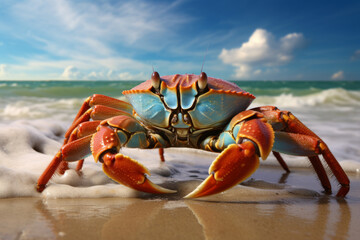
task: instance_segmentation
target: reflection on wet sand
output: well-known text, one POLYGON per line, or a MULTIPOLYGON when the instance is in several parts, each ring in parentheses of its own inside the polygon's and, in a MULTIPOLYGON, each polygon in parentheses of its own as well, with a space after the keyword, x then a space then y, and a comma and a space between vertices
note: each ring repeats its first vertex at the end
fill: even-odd
POLYGON ((176 189, 179 193, 160 197, 140 194, 137 198, 53 199, 27 198, 0 199, 0 240, 35 239, 90 239, 128 239, 205 239, 209 240, 218 239, 334 239, 357 239, 360 235, 360 197, 360 182, 358 176, 352 176, 352 188, 346 199, 338 199, 333 196, 321 193, 321 187, 316 181, 316 177, 310 172, 295 171, 289 174, 280 176, 282 172, 266 168, 254 174, 254 178, 221 194, 206 198, 195 200, 187 200, 181 199, 199 184, 201 180, 168 183, 172 189, 176 189), (306 190, 295 186, 306 186, 306 190))
POLYGON ((0 205, 2 223, 0 227, 0 239, 210 239, 333 239, 352 239, 356 237, 357 226, 350 227, 352 222, 353 210, 359 210, 358 204, 352 207, 344 200, 339 200, 326 196, 276 201, 248 202, 225 202, 197 200, 138 199, 107 198, 101 199, 65 199, 51 200, 29 199, 2 199, 0 205))
POLYGON ((349 239, 349 226, 351 215, 347 203, 343 202, 341 207, 336 204, 324 204, 324 199, 318 199, 316 204, 314 201, 283 204, 263 204, 246 204, 241 207, 237 204, 221 204, 214 206, 217 203, 191 202, 186 202, 198 220, 203 229, 204 239, 232 239, 235 235, 241 239, 279 239, 349 239))

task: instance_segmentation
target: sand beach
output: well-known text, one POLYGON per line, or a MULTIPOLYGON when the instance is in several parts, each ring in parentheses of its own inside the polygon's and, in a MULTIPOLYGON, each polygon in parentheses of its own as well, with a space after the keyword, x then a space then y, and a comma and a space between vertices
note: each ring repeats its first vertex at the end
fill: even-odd
POLYGON ((350 175, 352 188, 346 199, 339 199, 335 197, 322 194, 314 175, 311 171, 298 169, 286 176, 281 170, 266 166, 262 166, 251 181, 245 184, 220 195, 201 200, 185 200, 180 197, 192 188, 196 186, 197 182, 189 183, 174 183, 171 187, 177 188, 180 192, 167 196, 157 196, 141 194, 137 197, 125 198, 83 198, 61 199, 31 198, 14 198, 0 199, 0 213, 2 220, 0 224, 0 240, 31 239, 179 239, 321 239, 358 239, 360 232, 360 175, 350 175))

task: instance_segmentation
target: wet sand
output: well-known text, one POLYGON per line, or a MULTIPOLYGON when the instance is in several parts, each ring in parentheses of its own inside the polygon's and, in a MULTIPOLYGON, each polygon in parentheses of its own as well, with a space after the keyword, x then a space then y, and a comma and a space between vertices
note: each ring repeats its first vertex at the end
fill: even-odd
MULTIPOLYGON (((155 239, 335 239, 359 239, 360 233, 360 175, 350 175, 351 183, 351 190, 345 200, 323 194, 319 183, 312 171, 296 169, 287 176, 278 168, 262 166, 253 176, 251 180, 240 186, 213 197, 200 200, 183 200, 183 196, 200 182, 195 181, 191 184, 174 183, 171 187, 180 191, 176 194, 166 196, 140 195, 134 198, 61 199, 19 198, 0 199, 0 239, 4 240, 21 239, 155 239)), ((338 185, 333 180, 334 192, 338 185)))

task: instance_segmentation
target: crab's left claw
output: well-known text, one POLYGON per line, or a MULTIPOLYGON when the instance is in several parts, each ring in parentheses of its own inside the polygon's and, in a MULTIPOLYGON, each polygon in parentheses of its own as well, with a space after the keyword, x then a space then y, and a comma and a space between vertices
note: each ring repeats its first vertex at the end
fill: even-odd
POLYGON ((195 198, 202 197, 222 192, 232 187, 248 178, 251 174, 255 172, 259 165, 259 158, 256 153, 256 149, 254 145, 251 141, 247 141, 240 144, 232 144, 227 147, 215 160, 212 164, 209 169, 209 176, 192 192, 184 198, 195 198))
POLYGON ((103 163, 103 170, 109 177, 118 182, 133 189, 144 192, 152 193, 156 194, 169 193, 173 193, 177 191, 164 188, 157 185, 150 181, 145 175, 150 175, 149 171, 142 165, 136 161, 127 156, 120 154, 121 153, 116 154, 109 152, 105 153, 102 159, 103 163))
POLYGON ((212 164, 209 169, 210 176, 206 179, 192 192, 184 198, 194 198, 206 196, 222 192, 245 180, 255 172, 259 165, 259 155, 264 161, 271 151, 274 141, 274 133, 271 125, 266 122, 262 115, 255 115, 253 111, 246 111, 248 112, 243 112, 234 117, 233 121, 233 126, 239 125, 239 129, 236 135, 237 137, 237 143, 228 145, 219 155, 212 164), (246 119, 252 117, 252 119, 246 119))

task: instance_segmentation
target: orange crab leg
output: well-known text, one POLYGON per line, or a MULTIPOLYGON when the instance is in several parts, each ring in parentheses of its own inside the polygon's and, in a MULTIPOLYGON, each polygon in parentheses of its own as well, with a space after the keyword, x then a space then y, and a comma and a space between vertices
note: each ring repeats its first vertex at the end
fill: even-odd
MULTIPOLYGON (((94 114, 92 110, 89 110, 94 106, 95 106, 99 105, 108 107, 109 108, 103 111, 107 112, 105 113, 111 117, 117 115, 113 115, 109 114, 109 111, 114 110, 120 110, 127 113, 131 115, 133 109, 132 108, 131 104, 128 103, 121 100, 120 100, 103 95, 98 94, 94 94, 94 95, 90 97, 85 100, 73 121, 72 125, 69 128, 65 135, 65 141, 76 127, 81 123, 87 121, 89 121, 91 117, 91 114, 98 115, 100 111, 95 111, 95 113, 94 114)), ((100 118, 99 116, 98 120, 102 120, 107 118, 106 117, 100 118)))
POLYGON ((61 150, 62 154, 62 160, 65 161, 69 162, 73 161, 77 161, 83 158, 91 153, 90 144, 90 140, 91 142, 92 134, 88 136, 84 137, 68 143, 69 144, 64 145, 61 150))
POLYGON ((160 160, 161 162, 165 162, 164 151, 164 149, 163 148, 159 148, 159 152, 160 160))
POLYGON ((46 185, 53 175, 59 166, 61 162, 65 160, 68 161, 75 161, 83 158, 91 152, 89 147, 91 138, 91 136, 86 136, 88 137, 85 137, 69 143, 65 145, 64 146, 55 156, 41 176, 39 178, 37 184, 37 191, 42 192, 45 188, 46 185))
POLYGON ((133 109, 131 104, 127 102, 117 99, 108 96, 97 94, 95 94, 90 98, 89 103, 90 106, 101 105, 106 106, 117 109, 125 111, 129 113, 131 113, 133 109))
MULTIPOLYGON (((43 191, 46 185, 53 175, 57 169, 62 175, 68 168, 68 162, 64 161, 64 153, 62 148, 55 156, 41 176, 39 177, 37 185, 37 189, 39 192, 43 191)), ((81 124, 75 129, 73 131, 69 138, 63 146, 68 145, 79 139, 90 136, 96 131, 96 127, 99 125, 100 121, 94 121, 90 122, 85 122, 81 124)), ((78 164, 77 169, 78 171, 82 168, 83 159, 78 164)), ((90 145, 90 142, 85 141, 82 145, 86 144, 90 145)), ((82 146, 74 144, 75 148, 75 152, 77 147, 82 146)), ((81 156, 77 161, 82 158, 81 156)))
MULTIPOLYGON (((84 122, 80 124, 75 128, 66 141, 64 141, 64 144, 74 141, 78 139, 92 134, 96 132, 96 129, 98 125, 99 125, 101 121, 90 121, 88 122, 84 122)), ((68 168, 68 162, 63 160, 58 168, 58 172, 63 175, 68 168)), ((80 171, 81 170, 83 163, 83 159, 78 162, 78 164, 75 170, 80 171)))
POLYGON ((322 152, 321 147, 322 144, 319 139, 314 137, 301 134, 290 133, 284 132, 276 132, 275 134, 276 138, 276 142, 274 147, 280 151, 293 155, 302 156, 307 156, 313 166, 326 193, 331 193, 331 185, 325 170, 318 156, 318 154, 322 152))
POLYGON ((301 121, 297 119, 294 115, 287 111, 281 111, 275 107, 271 106, 265 106, 263 107, 256 108, 252 110, 254 110, 263 113, 265 117, 273 126, 274 130, 286 132, 295 134, 295 141, 299 144, 309 144, 308 140, 313 137, 312 141, 314 145, 316 140, 315 151, 309 154, 309 159, 313 165, 320 180, 326 192, 331 192, 331 188, 329 180, 323 167, 321 163, 316 160, 315 161, 313 157, 321 153, 336 178, 341 186, 337 194, 338 197, 345 197, 348 192, 350 188, 350 182, 346 174, 342 168, 325 143, 317 135, 304 125, 301 121))
POLYGON ((113 98, 103 95, 98 94, 94 94, 94 95, 86 99, 82 105, 75 118, 73 122, 74 123, 89 109, 93 106, 98 105, 102 105, 121 110, 131 113, 132 111, 132 107, 129 103, 113 98))
POLYGON ((38 192, 42 192, 45 188, 47 183, 54 174, 62 160, 61 151, 59 151, 54 157, 50 163, 42 174, 38 179, 36 188, 38 192))
POLYGON ((96 129, 102 121, 98 120, 96 121, 92 121, 86 122, 79 124, 77 128, 72 132, 69 138, 69 141, 73 141, 80 138, 90 135, 91 135, 96 132, 96 129))
POLYGON ((116 109, 109 107, 101 105, 97 105, 90 109, 89 109, 83 113, 80 117, 75 120, 73 124, 69 127, 68 131, 65 134, 65 140, 66 140, 78 125, 91 119, 96 120, 102 120, 116 116, 121 115, 133 116, 131 114, 125 111, 116 109))
POLYGON ((62 161, 76 161, 83 158, 87 155, 91 153, 90 147, 91 134, 90 136, 84 137, 69 143, 63 146, 61 150, 57 153, 47 168, 43 173, 38 180, 37 185, 37 191, 41 192, 44 190, 47 183, 53 175, 59 166, 62 161))
POLYGON ((284 170, 288 173, 290 172, 290 170, 286 163, 282 157, 279 152, 273 151, 273 154, 277 160, 284 170))
MULTIPOLYGON (((86 99, 82 105, 75 118, 72 124, 66 132, 64 141, 63 146, 70 142, 87 135, 86 131, 95 132, 94 127, 98 122, 96 121, 88 122, 92 117, 92 116, 102 120, 110 116, 115 116, 118 114, 122 114, 131 115, 132 111, 132 107, 129 103, 113 98, 104 95, 94 94, 94 95, 86 99), (74 130, 76 130, 76 134, 73 134, 74 130), (76 136, 79 132, 81 136, 76 136), (98 107, 97 105, 102 105, 102 107, 98 107), (94 109, 91 108, 95 105, 94 109)), ((43 191, 47 183, 53 175, 58 168, 61 174, 68 168, 68 164, 66 161, 62 161, 62 151, 60 150, 54 157, 48 166, 38 180, 37 187, 36 187, 39 192, 43 191)), ((77 166, 77 170, 80 170, 82 168, 83 160, 80 160, 77 166)))
POLYGON ((326 171, 321 163, 321 161, 319 157, 317 156, 310 156, 308 157, 312 165, 315 170, 324 189, 326 193, 331 194, 331 185, 329 179, 328 179, 326 171))
POLYGON ((91 119, 96 120, 102 120, 116 116, 121 115, 133 116, 132 115, 132 114, 125 111, 121 110, 106 106, 100 105, 95 105, 90 113, 91 119))
POLYGON ((325 144, 323 143, 324 144, 320 145, 322 156, 323 154, 324 158, 331 170, 334 174, 341 186, 339 190, 338 191, 336 196, 341 197, 345 197, 348 192, 349 192, 350 188, 350 182, 346 174, 338 162, 325 144))
MULTIPOLYGON (((76 135, 72 135, 75 130, 84 123, 90 123, 88 124, 94 126, 95 122, 99 124, 99 121, 95 121, 87 122, 91 119, 97 120, 97 119, 101 120, 119 115, 130 115, 128 112, 101 105, 97 105, 92 108, 93 109, 90 108, 85 111, 81 116, 74 120, 73 124, 71 125, 65 134, 64 145, 70 141, 70 138, 75 136, 76 135)), ((60 165, 59 170, 60 174, 64 174, 65 170, 69 169, 68 168, 68 163, 64 160, 60 165)), ((77 169, 81 169, 83 164, 83 160, 79 160, 81 161, 78 164, 77 169)), ((86 105, 84 102, 83 106, 85 106, 89 103, 86 102, 86 105)), ((99 98, 96 98, 97 102, 99 102, 99 98)), ((92 133, 94 133, 96 128, 96 126, 94 130, 92 133)), ((82 110, 78 111, 82 113, 82 110)), ((74 138, 77 139, 78 137, 74 138)))

